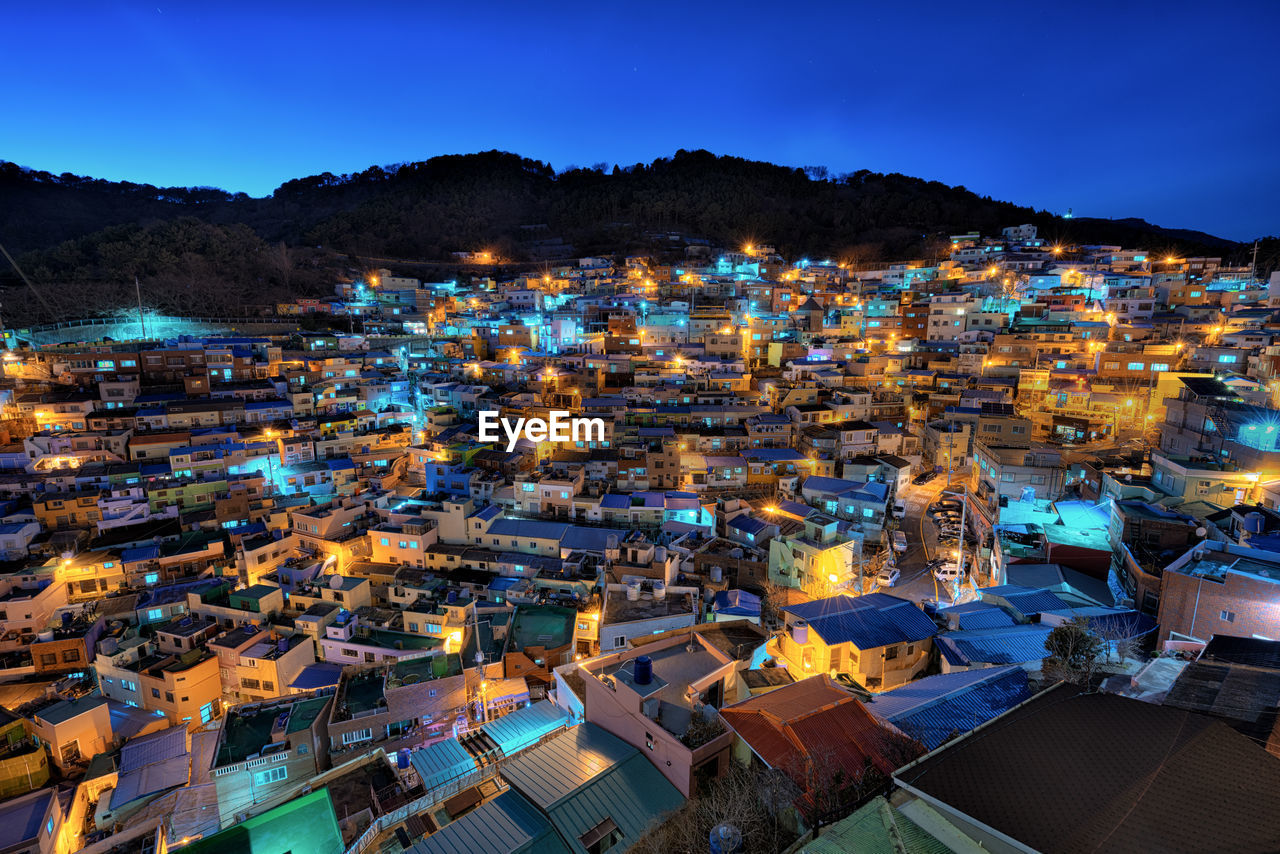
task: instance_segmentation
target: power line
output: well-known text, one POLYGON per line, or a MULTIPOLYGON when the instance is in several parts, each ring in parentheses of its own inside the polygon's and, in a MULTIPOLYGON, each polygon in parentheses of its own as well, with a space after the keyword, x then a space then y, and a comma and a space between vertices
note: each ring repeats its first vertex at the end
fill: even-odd
POLYGON ((52 307, 35 287, 4 246, 0 243, 0 251, 20 277, 52 317, 57 317, 52 307))

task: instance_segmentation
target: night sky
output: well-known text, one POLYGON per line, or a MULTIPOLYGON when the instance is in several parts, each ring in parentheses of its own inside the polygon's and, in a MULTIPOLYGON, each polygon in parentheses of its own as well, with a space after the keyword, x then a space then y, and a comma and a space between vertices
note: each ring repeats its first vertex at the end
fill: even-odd
POLYGON ((262 196, 289 178, 496 148, 565 166, 640 162, 694 148, 793 165, 898 172, 966 186, 982 194, 1079 216, 1139 216, 1165 226, 1195 228, 1242 240, 1280 231, 1280 2, 1046 3, 697 3, 693 2, 489 3, 476 2, 334 3, 50 3, 7 4, 0 67, 7 85, 0 120, 0 157, 34 168, 165 185, 213 185, 262 196))

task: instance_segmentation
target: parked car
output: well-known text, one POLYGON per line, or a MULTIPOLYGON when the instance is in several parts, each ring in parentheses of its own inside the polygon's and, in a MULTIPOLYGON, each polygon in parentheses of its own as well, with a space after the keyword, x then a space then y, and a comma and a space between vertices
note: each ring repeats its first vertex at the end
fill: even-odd
POLYGON ((880 570, 876 577, 876 582, 879 586, 886 587, 892 587, 900 577, 900 570, 893 566, 887 566, 880 570))
POLYGON ((962 504, 958 501, 948 499, 944 499, 934 502, 929 509, 929 513, 934 513, 946 511, 960 511, 962 504))
POLYGON ((893 532, 892 541, 892 547, 895 552, 905 552, 908 548, 906 537, 904 531, 898 530, 893 532))
POLYGON ((962 574, 958 565, 953 563, 947 562, 933 571, 936 579, 943 582, 949 582, 957 580, 961 578, 962 574))
POLYGON ((916 485, 922 485, 928 483, 937 476, 937 472, 931 470, 929 471, 925 471, 913 478, 912 483, 916 485))
POLYGON ((894 502, 891 512, 892 518, 901 519, 905 518, 907 510, 906 503, 900 499, 894 502))

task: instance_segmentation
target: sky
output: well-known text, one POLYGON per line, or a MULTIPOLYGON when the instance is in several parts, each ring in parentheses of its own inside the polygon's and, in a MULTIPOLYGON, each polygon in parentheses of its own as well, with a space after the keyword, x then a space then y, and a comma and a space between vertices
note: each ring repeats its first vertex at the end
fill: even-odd
POLYGON ((1140 217, 1167 227, 1193 228, 1242 241, 1280 232, 1280 1, 943 3, 890 0, 830 3, 590 2, 216 2, 41 2, 7 6, 5 50, 0 53, 0 157, 31 168, 170 186, 214 186, 261 196, 291 178, 498 148, 563 167, 647 162, 685 148, 842 172, 865 168, 963 185, 981 194, 1075 216, 1140 217))

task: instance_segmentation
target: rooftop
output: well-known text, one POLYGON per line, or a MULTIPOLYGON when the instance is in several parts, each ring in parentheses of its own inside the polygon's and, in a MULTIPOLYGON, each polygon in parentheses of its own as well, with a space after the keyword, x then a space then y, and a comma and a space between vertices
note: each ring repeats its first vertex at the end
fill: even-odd
POLYGON ((1270 851, 1280 849, 1280 825, 1268 818, 1280 813, 1280 761, 1222 723, 1200 715, 1107 694, 1081 694, 1069 686, 1060 685, 1042 693, 970 734, 894 773, 895 780, 914 793, 1040 852, 1227 851, 1270 851))
POLYGON ((249 704, 235 708, 229 712, 223 727, 221 740, 214 766, 234 764, 261 752, 264 748, 282 741, 284 736, 309 728, 329 702, 329 696, 310 698, 290 698, 281 702, 249 704), (273 734, 279 734, 281 738, 273 738, 273 734))

